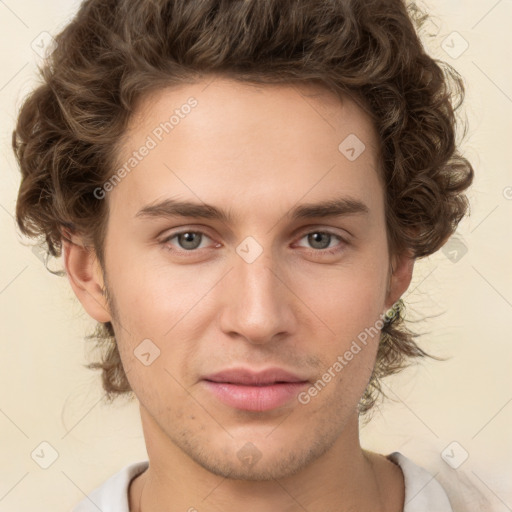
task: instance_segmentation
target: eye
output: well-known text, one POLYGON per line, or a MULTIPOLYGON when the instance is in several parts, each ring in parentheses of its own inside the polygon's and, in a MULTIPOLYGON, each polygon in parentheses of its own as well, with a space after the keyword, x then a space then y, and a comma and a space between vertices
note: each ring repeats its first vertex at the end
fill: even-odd
POLYGON ((163 244, 169 244, 171 240, 176 238, 179 246, 179 249, 186 252, 190 252, 200 248, 200 245, 204 237, 209 238, 204 232, 188 230, 186 231, 177 232, 169 236, 162 241, 163 244))
POLYGON ((322 253, 335 254, 341 251, 343 247, 346 242, 342 237, 336 234, 329 231, 312 231, 302 236, 300 240, 307 238, 307 241, 315 250, 309 252, 316 253, 322 253), (330 246, 333 239, 337 239, 343 243, 336 246, 330 248, 330 246))

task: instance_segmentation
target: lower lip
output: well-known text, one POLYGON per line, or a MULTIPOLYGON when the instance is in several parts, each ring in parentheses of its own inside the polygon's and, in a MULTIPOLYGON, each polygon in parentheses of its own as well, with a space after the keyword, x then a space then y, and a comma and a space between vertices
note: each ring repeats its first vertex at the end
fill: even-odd
POLYGON ((295 398, 302 389, 308 385, 308 382, 297 382, 279 383, 262 386, 244 385, 206 381, 203 381, 209 390, 221 401, 227 405, 241 410, 261 412, 274 409, 283 405, 295 398))

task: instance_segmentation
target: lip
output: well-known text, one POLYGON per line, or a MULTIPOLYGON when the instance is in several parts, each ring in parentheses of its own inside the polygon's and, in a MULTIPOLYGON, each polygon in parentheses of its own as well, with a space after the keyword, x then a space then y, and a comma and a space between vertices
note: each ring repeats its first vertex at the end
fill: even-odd
POLYGON ((228 369, 203 377, 204 380, 233 384, 250 385, 264 385, 273 384, 277 382, 284 383, 294 383, 307 381, 308 379, 304 378, 278 367, 273 367, 260 371, 254 371, 249 369, 239 368, 228 369))
POLYGON ((279 368, 271 368, 258 372, 241 368, 236 368, 223 371, 204 377, 203 382, 207 389, 219 400, 225 404, 236 409, 257 412, 268 411, 284 405, 294 399, 303 388, 308 385, 309 381, 292 373, 279 368))
POLYGON ((310 383, 306 382, 290 382, 265 385, 243 385, 209 381, 205 380, 204 383, 206 387, 215 397, 226 405, 241 410, 257 412, 272 410, 284 405, 297 397, 301 390, 310 383))

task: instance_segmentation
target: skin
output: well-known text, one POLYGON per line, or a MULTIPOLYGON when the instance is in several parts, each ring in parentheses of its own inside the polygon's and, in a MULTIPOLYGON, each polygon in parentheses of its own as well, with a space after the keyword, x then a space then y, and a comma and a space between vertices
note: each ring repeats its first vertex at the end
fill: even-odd
POLYGON ((223 404, 204 387, 201 377, 236 365, 257 370, 276 365, 316 382, 361 333, 398 300, 410 284, 414 261, 408 254, 390 256, 386 233, 383 185, 378 171, 377 134, 367 114, 348 97, 341 101, 317 86, 249 85, 218 77, 206 81, 158 91, 140 102, 119 153, 119 162, 125 162, 161 122, 193 96, 199 103, 107 196, 110 208, 105 247, 105 269, 100 268, 93 250, 87 250, 78 236, 64 246, 64 262, 72 288, 90 316, 100 322, 112 321, 127 377, 138 400, 150 466, 129 488, 130 511, 142 511, 269 511, 402 511, 405 498, 402 470, 385 457, 360 448, 357 405, 369 381, 378 349, 378 337, 369 338, 368 343, 307 405, 295 400, 265 413, 241 411, 223 404), (169 197, 214 205, 237 215, 233 223, 193 218, 140 218, 135 215, 146 204, 169 197), (324 201, 346 195, 366 203, 369 213, 291 221, 284 215, 298 204, 324 201), (349 161, 337 148, 349 134, 355 134, 367 147, 355 161, 349 161), (134 356, 134 350, 147 337, 160 348, 160 356, 148 367, 134 356), (235 250, 248 235, 256 239, 264 252, 249 264, 235 250), (253 465, 244 464, 236 453, 250 441, 261 458, 253 465), (201 231, 193 255, 183 236, 162 241, 178 231, 201 231), (306 235, 326 230, 338 235, 316 241, 306 235), (340 248, 338 254, 325 254, 325 248, 340 248))

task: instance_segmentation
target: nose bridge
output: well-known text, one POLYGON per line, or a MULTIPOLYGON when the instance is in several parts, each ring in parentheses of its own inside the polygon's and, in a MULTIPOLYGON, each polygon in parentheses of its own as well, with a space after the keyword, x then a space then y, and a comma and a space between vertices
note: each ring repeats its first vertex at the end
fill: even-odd
POLYGON ((235 269, 236 281, 241 287, 241 297, 245 297, 247 302, 253 307, 258 305, 265 306, 272 306, 272 303, 277 303, 277 297, 280 293, 279 289, 282 285, 277 278, 275 269, 276 265, 272 264, 271 257, 264 257, 262 256, 255 261, 248 264, 246 261, 239 261, 236 265, 235 269))
POLYGON ((279 267, 274 260, 271 249, 258 249, 253 241, 249 240, 238 245, 234 260, 234 268, 230 275, 229 296, 226 301, 226 309, 223 315, 223 329, 227 332, 235 332, 254 343, 264 343, 270 341, 274 335, 291 329, 293 317, 289 302, 290 296, 283 282, 283 278, 280 274, 279 267))

